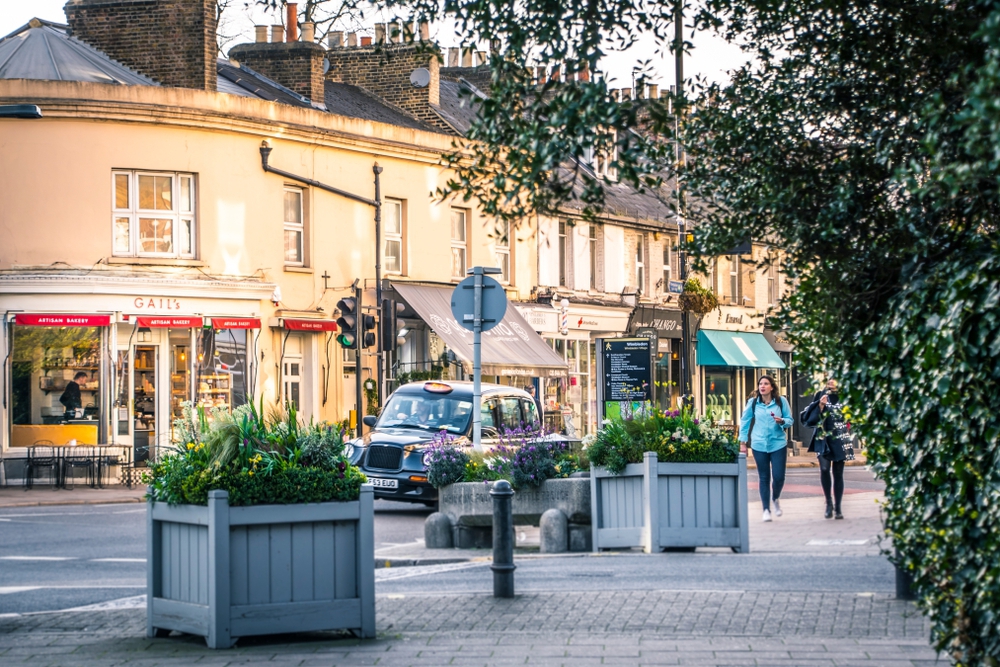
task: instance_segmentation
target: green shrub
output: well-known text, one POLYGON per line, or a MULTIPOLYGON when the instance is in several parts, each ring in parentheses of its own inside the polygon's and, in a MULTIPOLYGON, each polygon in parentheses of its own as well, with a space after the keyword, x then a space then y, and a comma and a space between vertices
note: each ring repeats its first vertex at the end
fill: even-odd
POLYGON ((252 406, 244 406, 233 411, 214 411, 208 420, 201 411, 197 420, 187 405, 183 434, 204 439, 180 444, 153 465, 145 481, 152 487, 147 499, 170 504, 206 505, 210 490, 224 490, 229 492, 229 505, 288 504, 356 500, 366 477, 344 457, 343 429, 338 425, 324 423, 302 426, 294 410, 274 414, 267 420, 252 406))
POLYGON ((621 474, 628 463, 638 463, 642 461, 644 452, 655 452, 659 462, 716 463, 731 463, 737 460, 739 453, 738 443, 732 436, 708 423, 703 423, 686 410, 682 412, 654 410, 650 415, 627 420, 617 419, 608 421, 597 434, 587 453, 593 465, 606 468, 612 474, 621 474))

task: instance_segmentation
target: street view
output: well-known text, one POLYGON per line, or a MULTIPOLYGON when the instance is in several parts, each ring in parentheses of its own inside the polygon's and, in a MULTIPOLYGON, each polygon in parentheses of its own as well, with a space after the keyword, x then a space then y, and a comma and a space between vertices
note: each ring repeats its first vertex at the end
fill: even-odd
POLYGON ((1000 665, 1000 237, 1000 2, 850 2, 726 0, 577 3, 300 0, 39 0, 0 5, 0 436, 0 662, 4 665, 796 665, 1000 665))

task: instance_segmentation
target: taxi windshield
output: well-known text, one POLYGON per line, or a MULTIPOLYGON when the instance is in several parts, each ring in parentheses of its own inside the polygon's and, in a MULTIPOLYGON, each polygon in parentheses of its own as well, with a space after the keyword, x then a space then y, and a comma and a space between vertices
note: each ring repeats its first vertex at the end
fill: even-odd
POLYGON ((471 414, 472 402, 458 397, 425 393, 397 393, 391 396, 377 423, 377 428, 398 427, 410 427, 436 431, 445 430, 451 433, 463 434, 467 431, 471 414))

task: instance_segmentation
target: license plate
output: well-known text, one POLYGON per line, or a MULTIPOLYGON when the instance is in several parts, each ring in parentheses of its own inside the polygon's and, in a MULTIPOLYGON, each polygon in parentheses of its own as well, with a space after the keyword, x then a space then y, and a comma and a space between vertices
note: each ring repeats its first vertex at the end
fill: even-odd
POLYGON ((375 488, 398 489, 398 480, 394 479, 374 477, 369 476, 368 480, 375 488))

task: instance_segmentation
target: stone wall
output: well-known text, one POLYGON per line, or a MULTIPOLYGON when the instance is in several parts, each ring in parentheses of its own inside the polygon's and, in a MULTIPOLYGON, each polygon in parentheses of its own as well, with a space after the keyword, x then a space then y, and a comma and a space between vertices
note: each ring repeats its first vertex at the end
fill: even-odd
POLYGON ((373 46, 331 48, 327 51, 330 67, 326 77, 331 81, 358 86, 436 128, 450 132, 451 128, 434 111, 430 106, 440 104, 440 68, 437 50, 424 43, 384 44, 373 46), (430 84, 420 89, 410 83, 410 73, 419 68, 426 68, 430 74, 430 84))
POLYGON ((216 0, 70 0, 64 8, 72 36, 95 47, 117 61, 164 85, 215 91, 217 82, 216 0))
POLYGON ((233 47, 229 52, 229 57, 318 104, 322 104, 325 96, 324 89, 323 63, 325 50, 315 42, 294 42, 272 43, 265 42, 241 44, 233 47))

